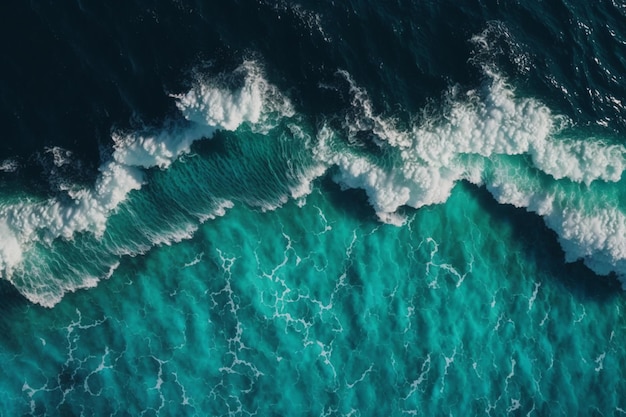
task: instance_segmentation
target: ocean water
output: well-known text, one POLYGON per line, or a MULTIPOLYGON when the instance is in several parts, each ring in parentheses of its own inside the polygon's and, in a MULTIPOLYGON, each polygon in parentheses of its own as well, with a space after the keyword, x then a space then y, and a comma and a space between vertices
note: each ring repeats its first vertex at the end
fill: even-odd
POLYGON ((67 416, 379 416, 492 415, 556 416, 625 414, 626 278, 626 108, 626 3, 617 0, 520 2, 476 1, 410 1, 173 1, 54 4, 46 1, 0 6, 3 65, 0 69, 0 308, 0 415, 67 416))

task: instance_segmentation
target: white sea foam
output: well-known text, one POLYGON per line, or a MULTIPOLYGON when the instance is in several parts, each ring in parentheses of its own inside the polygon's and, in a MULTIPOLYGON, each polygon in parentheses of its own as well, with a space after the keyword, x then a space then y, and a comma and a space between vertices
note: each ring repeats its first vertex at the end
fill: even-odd
POLYGON ((558 233, 561 245, 565 252, 567 261, 583 260, 587 266, 597 273, 605 275, 615 271, 622 282, 626 287, 626 216, 619 210, 606 207, 602 207, 591 213, 575 209, 567 209, 553 213, 545 218, 547 225, 558 233))
POLYGON ((0 221, 0 236, 3 236, 0 240, 0 268, 9 273, 22 261, 22 251, 19 243, 16 237, 11 233, 5 219, 4 221, 0 221))
POLYGON ((70 163, 71 163, 71 158, 73 153, 70 151, 57 146, 53 147, 49 147, 45 148, 45 152, 51 154, 53 157, 53 162, 56 167, 61 167, 70 163))
POLYGON ((7 160, 0 161, 0 171, 5 172, 15 172, 19 168, 19 164, 16 160, 10 159, 5 159, 7 160))
POLYGON ((615 182, 619 181, 625 168, 625 157, 626 149, 620 145, 605 145, 589 137, 587 141, 583 142, 579 141, 557 140, 548 139, 543 146, 533 148, 531 152, 534 164, 540 169, 557 179, 568 178, 577 182, 583 182, 588 185, 593 181, 599 179, 606 181, 615 182))
POLYGON ((445 117, 441 120, 427 120, 406 130, 398 129, 394 121, 373 114, 371 103, 365 91, 356 86, 350 77, 342 73, 350 83, 354 96, 353 103, 357 112, 356 122, 347 127, 351 133, 369 129, 380 138, 381 142, 389 145, 397 151, 391 156, 394 169, 389 169, 370 157, 348 152, 334 153, 321 137, 320 141, 322 149, 319 153, 324 160, 340 168, 336 178, 339 183, 350 188, 364 188, 379 217, 388 218, 401 206, 405 205, 417 208, 426 205, 442 203, 447 200, 454 185, 459 179, 476 180, 476 174, 467 163, 462 162, 462 155, 477 155, 488 157, 498 154, 517 154, 528 153, 530 148, 542 146, 553 127, 549 109, 537 102, 529 99, 516 100, 503 79, 496 74, 490 74, 491 81, 483 98, 478 91, 470 91, 463 96, 451 90, 445 117))
MULTIPOLYGON (((234 73, 242 79, 239 87, 234 90, 224 87, 221 79, 198 80, 193 88, 185 94, 176 95, 177 106, 188 121, 187 123, 171 123, 163 128, 133 133, 117 133, 113 135, 114 147, 111 159, 101 165, 99 175, 93 188, 68 191, 66 196, 37 202, 23 202, 0 206, 0 276, 13 281, 13 273, 27 255, 28 250, 37 242, 50 245, 58 238, 73 239, 76 233, 89 232, 101 237, 106 229, 108 217, 126 200, 131 191, 140 189, 144 181, 144 169, 155 167, 166 168, 183 154, 189 152, 192 143, 197 140, 211 137, 218 129, 234 130, 244 123, 248 123, 254 131, 262 131, 269 126, 268 117, 274 113, 279 117, 293 115, 293 110, 288 100, 272 85, 266 81, 259 66, 253 62, 246 62, 234 73)), ((21 282, 15 285, 31 301, 47 306, 55 305, 65 292, 97 284, 97 277, 83 277, 80 282, 69 282, 62 277, 48 276, 42 271, 43 276, 29 278, 26 270, 21 282)), ((194 229, 193 225, 184 229, 150 237, 152 244, 164 244, 188 238, 194 229)), ((72 155, 58 147, 45 150, 53 155, 55 166, 64 166, 72 155)), ((205 218, 222 215, 224 210, 232 206, 232 202, 225 202, 218 207, 213 215, 207 214, 205 218)), ((136 249, 118 248, 117 252, 133 254, 136 249)))
POLYGON ((215 82, 210 83, 199 81, 187 94, 172 95, 177 101, 177 106, 186 119, 201 126, 209 126, 215 129, 234 130, 240 125, 245 122, 251 123, 258 131, 266 131, 268 127, 268 115, 279 114, 284 117, 293 116, 294 110, 289 100, 276 87, 265 80, 261 69, 255 61, 246 61, 227 78, 242 77, 242 86, 234 91, 215 82))
POLYGON ((339 73, 349 82, 353 98, 354 114, 346 119, 348 135, 363 131, 373 133, 384 157, 365 154, 337 144, 336 133, 326 126, 319 131, 316 156, 327 164, 338 166, 338 171, 334 178, 343 187, 364 189, 380 220, 399 225, 403 220, 396 215, 400 206, 420 207, 445 202, 456 182, 463 180, 486 186, 499 202, 525 208, 542 216, 547 226, 556 231, 568 261, 582 260, 599 275, 616 271, 626 284, 626 216, 616 207, 597 206, 590 211, 589 206, 581 207, 581 199, 569 198, 564 188, 556 195, 542 191, 541 185, 531 186, 532 180, 528 175, 550 174, 555 180, 564 179, 589 185, 594 181, 619 182, 626 167, 626 149, 620 145, 607 145, 591 137, 583 141, 563 137, 562 126, 568 122, 553 114, 545 105, 534 99, 516 97, 513 90, 500 75, 485 67, 486 81, 483 89, 462 94, 456 89, 450 90, 442 117, 429 118, 407 129, 399 129, 394 120, 376 114, 366 92, 355 84, 349 73, 339 73), (503 156, 526 154, 531 165, 523 169, 511 165, 503 156))
MULTIPOLYGON (((294 174, 297 178, 291 178, 294 180, 295 184, 289 187, 291 198, 298 200, 301 205, 304 204, 305 197, 309 195, 312 191, 313 181, 317 178, 321 177, 326 171, 328 167, 326 163, 317 158, 316 162, 306 166, 305 170, 294 174)), ((313 147, 311 135, 295 123, 290 123, 288 127, 294 139, 300 144, 306 148, 309 149, 313 147)), ((289 161, 290 165, 294 165, 294 161, 289 161)))
POLYGON ((496 183, 489 184, 488 188, 500 204, 509 204, 526 209, 542 216, 547 226, 556 232, 561 246, 564 250, 566 261, 571 262, 582 260, 590 269, 601 275, 606 275, 614 271, 626 289, 626 215, 617 207, 613 207, 592 201, 587 201, 584 208, 579 205, 566 195, 555 195, 538 190, 530 192, 511 181, 503 183, 496 179, 496 183))

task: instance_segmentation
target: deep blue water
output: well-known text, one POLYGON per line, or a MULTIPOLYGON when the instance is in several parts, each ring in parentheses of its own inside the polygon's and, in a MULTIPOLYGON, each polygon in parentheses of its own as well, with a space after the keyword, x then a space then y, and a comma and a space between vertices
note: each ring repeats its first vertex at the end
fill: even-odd
POLYGON ((292 416, 439 415, 619 415, 626 412, 624 377, 626 254, 626 108, 626 3, 619 1, 290 2, 230 1, 73 2, 61 5, 48 1, 0 5, 3 64, 0 68, 0 306, 0 415, 292 416))

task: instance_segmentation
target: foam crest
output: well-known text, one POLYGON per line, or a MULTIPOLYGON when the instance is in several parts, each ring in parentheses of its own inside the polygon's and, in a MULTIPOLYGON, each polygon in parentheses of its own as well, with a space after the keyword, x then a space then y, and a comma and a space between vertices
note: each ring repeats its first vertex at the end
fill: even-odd
MULTIPOLYGON (((365 130, 371 131, 380 138, 380 143, 390 145, 392 149, 386 149, 388 158, 395 169, 389 169, 389 163, 382 164, 371 156, 348 152, 335 153, 330 151, 320 153, 326 161, 340 168, 335 180, 347 187, 365 189, 370 201, 381 218, 389 218, 401 206, 405 205, 417 208, 446 201, 456 181, 467 179, 476 181, 476 175, 472 174, 472 167, 462 160, 463 155, 477 155, 488 157, 498 154, 517 154, 528 153, 531 147, 541 146, 554 127, 549 109, 532 99, 517 99, 501 77, 496 74, 489 74, 489 82, 483 91, 469 91, 463 97, 455 88, 449 92, 444 117, 427 120, 404 131, 398 129, 393 119, 386 119, 373 113, 372 105, 365 91, 357 86, 349 75, 341 73, 349 82, 354 96, 355 114, 346 127, 350 135, 365 130)), ((321 139, 320 144, 329 150, 325 141, 321 139)))
POLYGON ((22 261, 22 251, 19 243, 14 234, 10 230, 6 222, 7 221, 0 221, 0 236, 3 236, 0 240, 0 268, 6 271, 10 274, 13 269, 22 261))
POLYGON ((500 203, 522 207, 543 217, 546 225, 556 232, 568 261, 582 260, 598 274, 616 273, 626 282, 626 218, 620 209, 600 202, 592 204, 580 192, 580 188, 560 186, 557 180, 566 179, 589 186, 595 181, 620 182, 625 166, 625 148, 620 145, 608 145, 592 137, 582 141, 563 137, 563 128, 569 121, 553 114, 546 106, 533 98, 518 98, 502 77, 488 68, 484 68, 487 81, 481 90, 471 90, 462 95, 455 87, 449 91, 442 116, 431 117, 405 130, 399 129, 393 119, 376 115, 366 92, 357 86, 348 73, 340 73, 350 84, 354 108, 345 128, 349 135, 367 132, 376 134, 380 155, 359 151, 342 144, 340 134, 325 126, 318 134, 317 157, 338 169, 333 179, 344 187, 363 189, 381 221, 401 225, 403 221, 397 210, 402 206, 418 207, 446 202, 456 182, 463 180, 486 186, 500 203), (554 185, 546 192, 546 181, 538 180, 546 174, 552 176, 554 185), (515 155, 520 155, 514 164, 510 158, 515 155))
POLYGON ((292 105, 275 86, 267 82, 258 64, 253 61, 246 61, 237 70, 221 79, 214 79, 209 82, 198 81, 192 89, 185 94, 173 95, 177 100, 176 105, 187 120, 202 125, 210 126, 214 128, 232 131, 245 122, 255 125, 262 125, 272 113, 277 113, 284 117, 292 116, 294 112, 292 105), (240 88, 233 90, 223 84, 237 82, 242 84, 240 88))
POLYGON ((558 233, 561 244, 566 254, 566 259, 571 262, 582 258, 586 265, 599 274, 605 275, 615 271, 626 286, 626 239, 626 216, 617 209, 602 207, 591 213, 584 212, 580 210, 567 210, 547 217, 546 222, 550 228, 554 229, 558 233))
POLYGON ((605 145, 590 138, 588 142, 561 140, 547 140, 543 146, 534 146, 531 153, 535 165, 543 171, 551 175, 556 179, 568 178, 577 182, 582 182, 588 185, 592 182, 599 179, 606 181, 615 182, 619 181, 625 168, 625 159, 626 149, 620 145, 605 145))
POLYGON ((149 168, 154 167, 166 168, 181 155, 190 151, 190 147, 195 141, 205 138, 211 138, 217 130, 235 131, 243 123, 249 124, 252 130, 263 132, 271 129, 278 120, 293 116, 294 110, 289 100, 273 85, 267 82, 259 65, 252 61, 246 61, 232 73, 208 79, 198 79, 188 93, 171 95, 176 101, 176 105, 182 114, 190 123, 172 123, 160 129, 147 129, 142 132, 135 132, 128 134, 113 134, 114 148, 113 158, 120 164, 149 168), (237 88, 229 88, 228 84, 236 84, 237 88))
MULTIPOLYGON (((198 81, 195 87, 185 94, 175 96, 177 106, 187 120, 183 122, 171 122, 160 128, 152 128, 139 132, 113 134, 114 147, 110 160, 102 164, 99 175, 93 188, 67 189, 64 195, 41 201, 24 201, 0 206, 0 277, 11 280, 28 299, 45 306, 55 305, 65 292, 94 285, 105 273, 95 276, 87 272, 75 271, 67 274, 77 277, 71 279, 51 273, 46 266, 32 266, 41 272, 38 279, 28 277, 13 280, 13 273, 24 261, 34 246, 38 246, 39 250, 52 251, 56 240, 60 238, 70 241, 76 238, 77 233, 89 232, 99 239, 105 234, 109 217, 127 200, 130 192, 141 189, 145 181, 144 169, 153 167, 166 168, 182 155, 189 152, 194 141, 212 137, 218 129, 234 130, 244 123, 249 124, 252 130, 261 131, 269 128, 280 118, 294 114, 290 102, 272 85, 266 81, 259 66, 252 62, 245 62, 234 74, 198 81), (225 78, 237 77, 242 81, 233 88, 225 87, 225 78)), ((188 238, 198 225, 188 225, 182 230, 173 229, 162 233, 149 232, 150 245, 166 244, 188 238)), ((55 166, 65 165, 70 155, 61 148, 45 149, 53 155, 55 166)), ((134 255, 146 249, 145 244, 134 242, 130 248, 114 247, 115 253, 134 255)), ((217 206, 215 213, 205 213, 199 221, 221 215, 233 204, 227 201, 217 206)))
POLYGON ((30 243, 41 240, 49 245, 57 238, 71 239, 75 233, 87 231, 100 235, 105 231, 108 214, 113 210, 125 199, 130 191, 140 189, 143 177, 141 171, 134 167, 122 166, 112 161, 100 168, 100 175, 93 190, 85 189, 68 192, 69 199, 56 198, 36 203, 21 203, 0 208, 0 217, 8 222, 2 236, 20 242, 22 246, 26 246, 30 243))
POLYGON ((339 169, 333 179, 345 188, 360 188, 365 190, 369 201, 377 213, 381 220, 393 220, 392 223, 399 224, 398 217, 395 213, 400 206, 407 205, 418 208, 424 205, 445 202, 449 196, 455 181, 462 174, 457 170, 440 171, 411 160, 408 154, 402 156, 402 165, 398 165, 398 169, 389 168, 380 165, 375 161, 360 154, 349 152, 334 152, 332 143, 333 137, 326 128, 320 131, 317 156, 329 164, 337 166, 339 169))
POLYGON ((124 135, 118 134, 113 135, 114 147, 113 160, 122 165, 147 168, 158 167, 164 169, 168 167, 181 155, 189 152, 192 144, 203 137, 211 138, 217 129, 210 126, 191 125, 186 127, 181 126, 171 127, 161 131, 128 134, 124 135))
POLYGON ((550 192, 541 191, 534 186, 528 187, 528 184, 516 184, 512 180, 499 177, 488 185, 488 189, 500 204, 511 204, 542 216, 547 226, 557 233, 559 242, 564 251, 566 262, 581 260, 597 274, 606 275, 615 272, 626 290, 626 215, 617 207, 598 203, 592 199, 585 202, 584 207, 574 197, 557 189, 550 192))

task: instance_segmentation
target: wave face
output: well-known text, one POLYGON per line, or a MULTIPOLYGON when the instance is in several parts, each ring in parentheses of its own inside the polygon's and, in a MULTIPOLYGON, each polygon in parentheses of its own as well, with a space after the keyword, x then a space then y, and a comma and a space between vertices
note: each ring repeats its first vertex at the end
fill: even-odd
MULTIPOLYGON (((35 202, 18 200, 2 206, 1 212, 4 242, 0 249, 0 265, 4 276, 30 301, 49 307, 59 302, 65 292, 95 285, 98 280, 109 276, 118 265, 121 256, 141 254, 158 244, 169 244, 190 236, 200 222, 218 215, 233 204, 231 200, 209 194, 204 196, 201 206, 192 198, 180 200, 178 210, 168 211, 159 209, 159 205, 170 205, 182 195, 170 195, 164 190, 176 184, 155 182, 147 192, 129 202, 129 193, 140 190, 152 175, 145 170, 153 168, 167 169, 173 162, 190 153, 193 142, 205 138, 211 139, 217 130, 232 131, 245 122, 254 134, 257 129, 267 133, 272 129, 268 117, 282 118, 293 114, 290 104, 273 86, 267 83, 253 63, 246 62, 228 77, 240 78, 241 86, 233 92, 219 85, 220 79, 200 80, 188 93, 175 96, 176 104, 188 122, 170 122, 166 128, 147 128, 141 132, 113 134, 114 147, 108 160, 101 165, 93 188, 71 187, 61 195, 35 202)), ((190 181, 185 176, 193 173, 185 172, 174 181, 190 181)))
POLYGON ((7 139, 0 149, 0 290, 3 300, 1 409, 12 415, 399 415, 506 414, 542 415, 615 414, 626 409, 619 394, 624 383, 621 319, 626 281, 626 170, 624 60, 626 33, 621 22, 626 10, 616 2, 495 5, 484 3, 400 4, 262 1, 209 5, 157 2, 149 10, 131 1, 117 9, 104 5, 24 5, 6 11, 15 21, 0 27, 55 40, 35 49, 27 36, 6 51, 9 64, 0 71, 2 119, 7 139), (47 77, 36 71, 33 56, 50 63, 47 77))

